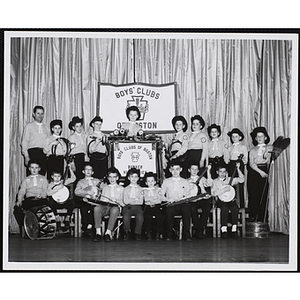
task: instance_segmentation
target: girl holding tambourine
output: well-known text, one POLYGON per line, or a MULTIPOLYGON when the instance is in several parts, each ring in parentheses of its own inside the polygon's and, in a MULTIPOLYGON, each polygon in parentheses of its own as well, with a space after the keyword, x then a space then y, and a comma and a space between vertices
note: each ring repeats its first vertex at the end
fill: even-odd
POLYGON ((103 119, 99 116, 95 116, 92 120, 89 125, 93 129, 92 133, 88 135, 87 142, 87 151, 90 158, 90 164, 92 165, 94 172, 94 177, 99 179, 103 179, 106 175, 108 167, 108 154, 107 141, 107 137, 101 130, 103 119))
POLYGON ((57 171, 63 174, 64 166, 64 157, 67 151, 67 145, 61 137, 62 127, 62 121, 57 119, 50 121, 50 129, 52 134, 45 139, 45 145, 43 150, 47 157, 47 179, 50 180, 51 178, 52 171, 57 171))

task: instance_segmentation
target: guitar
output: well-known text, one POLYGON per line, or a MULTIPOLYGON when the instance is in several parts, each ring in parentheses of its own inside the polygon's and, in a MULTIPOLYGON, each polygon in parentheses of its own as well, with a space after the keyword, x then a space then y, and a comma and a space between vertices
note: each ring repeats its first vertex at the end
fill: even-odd
MULTIPOLYGON (((68 140, 64 138, 59 138, 59 142, 60 144, 62 140, 65 143, 66 147, 66 152, 64 156, 66 163, 66 165, 63 176, 62 175, 63 181, 63 185, 67 177, 69 170, 69 165, 73 160, 73 156, 70 155, 70 153, 72 149, 72 143, 68 140)), ((62 204, 66 202, 69 199, 70 193, 69 189, 65 186, 64 186, 54 194, 53 193, 52 197, 58 204, 62 204)), ((54 153, 56 150, 55 146, 53 149, 54 153)), ((54 185, 53 189, 55 187, 54 185)))
MULTIPOLYGON (((236 192, 233 186, 232 187, 232 183, 237 171, 237 166, 236 166, 231 177, 229 182, 228 185, 224 185, 223 188, 228 187, 229 187, 229 191, 226 192, 218 196, 219 199, 224 202, 229 202, 233 200, 236 194, 236 192)), ((237 162, 238 164, 240 160, 241 161, 244 155, 242 154, 241 153, 238 157, 237 162)))

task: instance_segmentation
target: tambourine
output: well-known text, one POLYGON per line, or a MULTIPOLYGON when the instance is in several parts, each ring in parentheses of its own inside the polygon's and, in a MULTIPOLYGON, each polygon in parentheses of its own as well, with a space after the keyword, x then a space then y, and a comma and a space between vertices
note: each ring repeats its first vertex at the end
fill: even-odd
POLYGON ((106 149, 106 153, 95 152, 91 152, 90 149, 92 144, 96 142, 97 138, 93 136, 87 147, 87 151, 88 157, 92 158, 99 161, 104 160, 108 157, 109 147, 108 145, 106 136, 103 136, 101 141, 102 145, 105 145, 106 149))

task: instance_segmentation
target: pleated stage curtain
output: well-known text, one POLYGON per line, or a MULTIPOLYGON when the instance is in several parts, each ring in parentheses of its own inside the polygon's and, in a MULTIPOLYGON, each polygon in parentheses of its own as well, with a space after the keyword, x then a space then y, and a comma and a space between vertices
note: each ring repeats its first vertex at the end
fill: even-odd
MULTIPOLYGON (((10 155, 11 167, 9 172, 10 180, 10 233, 18 230, 12 212, 12 208, 19 185, 25 174, 23 159, 20 152, 21 133, 24 125, 32 120, 32 108, 37 104, 45 107, 45 123, 49 124, 52 119, 59 118, 63 120, 63 136, 69 136, 68 123, 75 114, 84 118, 86 130, 89 122, 97 112, 97 90, 98 82, 121 84, 136 82, 158 84, 177 82, 177 112, 190 120, 191 115, 200 114, 204 119, 207 126, 213 123, 219 124, 222 129, 222 138, 228 141, 227 132, 234 127, 240 128, 245 134, 245 143, 249 150, 252 146, 249 134, 255 126, 265 126, 270 134, 271 144, 278 135, 290 136, 291 92, 291 41, 268 40, 160 39, 106 39, 72 38, 13 38, 11 45, 11 86, 10 155)), ((288 148, 275 162, 271 170, 269 213, 269 222, 271 230, 285 233, 289 232, 289 166, 290 158, 288 148)))

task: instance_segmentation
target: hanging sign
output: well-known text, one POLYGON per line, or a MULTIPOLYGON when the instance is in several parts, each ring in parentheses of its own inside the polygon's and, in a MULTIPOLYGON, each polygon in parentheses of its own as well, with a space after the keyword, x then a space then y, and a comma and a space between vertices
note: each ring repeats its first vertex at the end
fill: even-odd
POLYGON ((126 108, 130 106, 138 106, 141 116, 137 123, 141 126, 142 130, 148 133, 162 133, 175 132, 171 123, 172 118, 176 115, 176 83, 160 85, 154 85, 137 83, 122 85, 116 85, 103 83, 99 83, 99 114, 104 120, 102 127, 102 131, 107 132, 111 132, 117 128, 120 128, 122 123, 128 121, 126 114, 126 108))
POLYGON ((150 172, 157 173, 156 166, 156 148, 154 143, 149 143, 145 142, 141 143, 129 142, 118 142, 114 144, 114 151, 113 155, 114 159, 114 165, 120 172, 122 177, 126 176, 128 170, 132 168, 139 169, 142 178, 146 172, 150 172))

